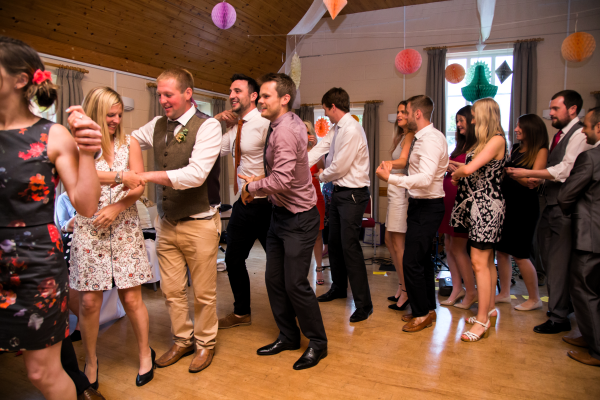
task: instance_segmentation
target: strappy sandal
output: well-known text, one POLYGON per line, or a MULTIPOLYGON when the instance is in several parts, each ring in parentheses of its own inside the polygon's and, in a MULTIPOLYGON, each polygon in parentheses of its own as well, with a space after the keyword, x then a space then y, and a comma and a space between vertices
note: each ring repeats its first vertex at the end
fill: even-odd
POLYGON ((487 324, 485 324, 475 319, 474 318, 473 322, 481 325, 485 328, 484 332, 481 336, 474 333, 470 331, 464 332, 461 336, 461 340, 465 342, 475 342, 481 340, 482 338, 486 338, 490 335, 489 334, 490 321, 488 320, 487 324))
MULTIPOLYGON (((491 325, 489 326, 494 327, 496 326, 497 315, 497 311, 498 310, 494 309, 488 313, 488 318, 491 325), (496 312, 496 315, 490 315, 495 312, 496 312)), ((476 323, 477 321, 475 316, 468 318, 465 319, 465 322, 472 325, 476 323)))
MULTIPOLYGON (((323 285, 325 283, 324 279, 317 279, 316 282, 317 285, 323 285)), ((321 272, 321 273, 323 272, 325 268, 322 265, 321 267, 317 267, 316 270, 317 273, 321 272)))
MULTIPOLYGON (((400 297, 393 296, 389 296, 387 299, 392 302, 397 303, 399 298, 400 297)), ((402 286, 401 282, 400 284, 399 282, 399 286, 402 286)))

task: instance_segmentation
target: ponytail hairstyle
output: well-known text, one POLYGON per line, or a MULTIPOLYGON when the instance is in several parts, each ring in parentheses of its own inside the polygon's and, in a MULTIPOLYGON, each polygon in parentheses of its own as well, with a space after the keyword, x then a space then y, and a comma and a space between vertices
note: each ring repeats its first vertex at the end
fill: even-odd
MULTIPOLYGON (((111 144, 111 139, 106 117, 113 105, 120 105, 123 111, 123 101, 120 95, 110 87, 96 87, 87 94, 82 107, 86 115, 88 116, 100 126, 102 135, 102 139, 101 143, 103 158, 105 154, 113 154, 114 148, 111 144)), ((117 148, 126 142, 125 133, 122 128, 121 124, 119 124, 115 134, 115 143, 117 148)))
MULTIPOLYGON (((35 97, 39 106, 45 108, 52 106, 58 98, 58 86, 52 83, 50 79, 46 79, 38 83, 34 83, 34 75, 42 73, 47 74, 45 67, 36 51, 22 41, 4 36, 0 36, 0 64, 6 71, 9 75, 14 76, 24 73, 28 75, 28 82, 22 89, 24 102, 28 104, 35 97)), ((0 86, 3 84, 0 77, 0 86)))
POLYGON ((501 125, 500 111, 498 103, 491 98, 483 98, 475 102, 472 107, 475 118, 475 129, 476 143, 472 146, 473 153, 473 157, 477 156, 484 148, 494 135, 501 133, 503 137, 505 137, 505 133, 501 125))
POLYGON ((537 114, 524 114, 519 117, 517 122, 524 136, 523 142, 526 142, 527 149, 523 157, 517 164, 525 168, 532 168, 537 157, 538 152, 543 148, 549 148, 549 143, 548 134, 546 126, 542 119, 537 114))
MULTIPOLYGON (((393 153, 396 148, 404 136, 408 133, 408 128, 406 131, 402 128, 398 126, 397 120, 396 120, 394 128, 394 134, 391 151, 389 152, 393 153)), ((407 101, 403 100, 398 104, 397 108, 401 106, 402 104, 405 108, 406 113, 407 101)))

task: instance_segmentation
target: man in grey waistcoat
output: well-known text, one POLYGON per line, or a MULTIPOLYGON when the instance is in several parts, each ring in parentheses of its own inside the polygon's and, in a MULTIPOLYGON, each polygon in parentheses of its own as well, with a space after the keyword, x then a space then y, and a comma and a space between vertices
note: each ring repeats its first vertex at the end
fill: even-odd
POLYGON ((563 214, 557 200, 559 190, 569 175, 578 155, 591 147, 586 142, 586 136, 582 132, 582 128, 578 116, 584 102, 578 92, 571 90, 564 90, 554 95, 550 103, 550 114, 553 127, 559 129, 551 143, 546 170, 528 170, 520 168, 508 168, 507 173, 513 178, 529 177, 529 186, 534 187, 544 181, 544 193, 546 204, 539 223, 537 237, 541 260, 547 276, 549 319, 544 323, 533 328, 535 333, 552 334, 571 330, 571 325, 568 317, 571 300, 569 289, 569 262, 571 254, 571 219, 563 214))

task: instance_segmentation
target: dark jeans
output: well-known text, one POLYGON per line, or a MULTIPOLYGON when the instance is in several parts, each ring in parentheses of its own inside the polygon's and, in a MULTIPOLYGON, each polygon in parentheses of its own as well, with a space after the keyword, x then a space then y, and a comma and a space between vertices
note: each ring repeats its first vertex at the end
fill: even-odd
POLYGON ((318 211, 315 207, 307 211, 294 214, 283 207, 274 207, 270 226, 267 236, 267 259, 265 275, 266 286, 269 300, 275 321, 280 331, 279 338, 282 342, 300 344, 300 331, 296 323, 296 317, 304 335, 310 340, 309 346, 317 350, 321 350, 327 347, 327 340, 318 302, 316 296, 307 279, 316 237, 319 232, 320 219, 318 211))
POLYGON ((62 342, 61 353, 61 361, 63 368, 75 384, 77 395, 81 394, 90 387, 90 383, 86 375, 79 368, 76 354, 73 347, 70 337, 66 337, 62 342))
POLYGON ((403 260, 405 284, 413 316, 418 317, 427 315, 430 310, 436 310, 435 278, 434 265, 431 258, 432 244, 436 233, 442 221, 445 210, 443 198, 435 199, 416 199, 410 198, 407 214, 407 228, 403 260))
POLYGON ((333 193, 329 218, 329 254, 333 284, 331 288, 346 293, 349 280, 356 308, 371 308, 372 304, 364 257, 359 239, 362 223, 362 219, 370 196, 368 188, 362 188, 343 190, 336 186, 333 193))
POLYGON ((251 314, 250 283, 249 276, 246 267, 246 260, 257 238, 266 252, 266 237, 271 218, 272 206, 267 199, 257 199, 245 206, 239 198, 233 205, 232 213, 227 228, 227 246, 225 258, 229 279, 234 298, 234 313, 238 315, 251 314))

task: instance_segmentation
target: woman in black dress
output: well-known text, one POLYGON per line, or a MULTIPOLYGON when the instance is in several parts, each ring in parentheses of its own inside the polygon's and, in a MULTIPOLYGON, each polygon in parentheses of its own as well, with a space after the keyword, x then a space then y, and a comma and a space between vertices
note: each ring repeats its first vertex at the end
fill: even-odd
MULTIPOLYGON (((538 282, 536 270, 529 258, 531 253, 531 247, 539 215, 538 188, 529 189, 528 184, 528 178, 520 178, 514 179, 506 175, 501 186, 506 204, 506 212, 501 241, 496 245, 499 277, 501 285, 501 291, 495 298, 495 303, 511 303, 510 284, 512 272, 509 255, 513 257, 520 271, 528 291, 529 299, 520 305, 515 306, 515 310, 526 311, 537 309, 542 307, 538 289, 538 282)), ((538 170, 546 168, 548 153, 548 135, 546 126, 540 117, 534 114, 528 114, 520 116, 514 131, 516 138, 520 142, 513 145, 510 161, 505 165, 508 167, 538 170)))
POLYGON ((57 86, 52 84, 49 73, 34 50, 20 41, 0 36, 0 165, 0 202, 2 209, 0 216, 0 351, 23 351, 28 377, 47 399, 76 399, 75 386, 61 365, 61 341, 69 334, 68 317, 68 285, 67 266, 63 257, 61 236, 54 222, 55 189, 60 177, 78 213, 91 217, 96 210, 100 194, 100 185, 95 169, 94 156, 100 149, 101 136, 98 125, 82 115, 77 128, 90 128, 75 131, 75 141, 65 127, 31 114, 29 104, 34 97, 41 107, 50 107, 57 98, 57 86))

